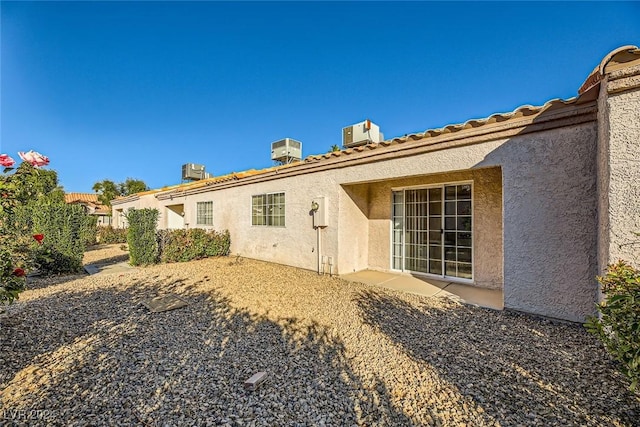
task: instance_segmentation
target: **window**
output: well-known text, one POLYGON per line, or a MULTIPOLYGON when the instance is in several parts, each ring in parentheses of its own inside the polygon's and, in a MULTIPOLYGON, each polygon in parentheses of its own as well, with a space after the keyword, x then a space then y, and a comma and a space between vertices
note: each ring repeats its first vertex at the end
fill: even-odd
POLYGON ((101 215, 99 216, 98 217, 98 225, 102 225, 107 226, 112 224, 112 218, 109 216, 105 215, 101 215))
POLYGON ((454 277, 469 280, 473 279, 473 235, 472 186, 471 182, 397 191, 392 192, 392 244, 391 263, 392 269, 433 274, 443 277, 454 277))
POLYGON ((206 225, 213 226, 213 202, 209 201, 210 202, 197 202, 197 212, 196 225, 206 225))
POLYGON ((252 225, 257 226, 274 226, 285 227, 285 193, 271 193, 271 194, 252 195, 252 225))

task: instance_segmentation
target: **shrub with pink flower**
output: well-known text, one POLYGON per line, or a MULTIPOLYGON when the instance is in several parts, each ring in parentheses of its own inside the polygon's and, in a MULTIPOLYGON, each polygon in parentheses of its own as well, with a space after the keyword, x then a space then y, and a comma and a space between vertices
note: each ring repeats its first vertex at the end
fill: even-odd
MULTIPOLYGON (((10 224, 14 210, 20 203, 18 195, 22 189, 14 178, 18 177, 15 172, 11 173, 14 169, 15 160, 7 154, 0 154, 0 164, 4 169, 0 177, 0 305, 9 304, 18 298, 18 294, 25 289, 27 272, 33 267, 34 262, 33 253, 34 249, 41 245, 45 237, 43 234, 31 235, 15 228, 10 224)), ((18 153, 21 159, 32 166, 31 171, 23 171, 18 168, 18 174, 23 173, 30 174, 40 172, 35 169, 48 164, 50 159, 34 151, 18 153)))
POLYGON ((41 154, 32 150, 28 152, 18 152, 18 153, 22 160, 30 164, 35 167, 39 167, 48 165, 49 161, 48 157, 44 156, 41 154))
POLYGON ((7 168, 10 168, 14 166, 15 162, 15 160, 6 154, 0 154, 0 166, 7 168))

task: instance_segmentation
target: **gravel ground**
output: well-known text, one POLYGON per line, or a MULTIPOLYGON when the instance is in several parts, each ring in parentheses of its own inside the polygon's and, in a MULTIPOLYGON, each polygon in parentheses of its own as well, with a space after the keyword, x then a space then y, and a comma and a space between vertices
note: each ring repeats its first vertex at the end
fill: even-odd
MULTIPOLYGON (((640 420, 640 398, 626 391, 627 384, 598 343, 578 325, 556 322, 524 315, 474 308, 443 299, 421 297, 353 283, 294 268, 235 257, 135 269, 121 274, 90 276, 79 275, 35 280, 0 320, 0 424, 79 426, 119 425, 371 426, 433 425, 504 426, 521 425, 632 426, 640 420), (171 292, 181 295, 191 305, 171 312, 152 314, 138 304, 142 299, 171 292), (244 391, 242 382, 255 372, 268 371, 268 380, 257 391, 244 391)), ((121 259, 120 245, 106 245, 87 252, 86 262, 121 259)))

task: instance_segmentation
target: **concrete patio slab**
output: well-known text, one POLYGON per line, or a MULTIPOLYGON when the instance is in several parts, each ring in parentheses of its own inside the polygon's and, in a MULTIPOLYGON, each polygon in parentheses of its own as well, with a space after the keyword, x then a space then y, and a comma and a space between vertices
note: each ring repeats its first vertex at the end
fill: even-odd
POLYGON ((462 284, 438 280, 421 276, 399 273, 382 272, 371 270, 362 271, 339 276, 348 281, 363 283, 367 285, 379 286, 400 291, 431 297, 435 296, 450 298, 465 304, 477 305, 482 307, 503 310, 503 294, 501 290, 488 289, 462 284))
POLYGON ((490 289, 477 287, 469 285, 454 283, 450 283, 443 291, 449 294, 447 296, 454 299, 458 298, 460 302, 467 304, 471 304, 493 309, 502 310, 504 306, 503 292, 498 289, 490 289))

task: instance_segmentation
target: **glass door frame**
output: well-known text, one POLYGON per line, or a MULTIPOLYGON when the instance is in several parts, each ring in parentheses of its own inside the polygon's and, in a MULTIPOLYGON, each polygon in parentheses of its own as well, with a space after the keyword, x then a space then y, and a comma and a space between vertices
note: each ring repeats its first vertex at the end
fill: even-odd
MULTIPOLYGON (((476 270, 475 261, 475 249, 476 245, 474 187, 472 179, 463 181, 457 181, 434 184, 409 186, 403 187, 391 187, 391 194, 390 247, 389 256, 390 270, 400 272, 421 275, 438 279, 443 279, 454 282, 469 283, 474 283, 476 270), (405 269, 406 241, 405 241, 407 225, 407 211, 406 190, 414 190, 440 188, 442 189, 442 208, 440 217, 442 222, 442 228, 444 231, 445 211, 445 187, 452 186, 459 186, 462 185, 471 185, 471 265, 472 271, 471 278, 463 278, 455 276, 447 276, 445 267, 444 234, 442 234, 441 251, 442 275, 419 271, 414 271, 405 269), (401 234, 402 242, 400 243, 401 251, 401 269, 394 268, 394 245, 397 244, 394 239, 394 222, 395 218, 394 211, 394 192, 403 192, 402 203, 402 227, 401 234)), ((429 257, 427 257, 427 264, 429 261, 429 257)))

